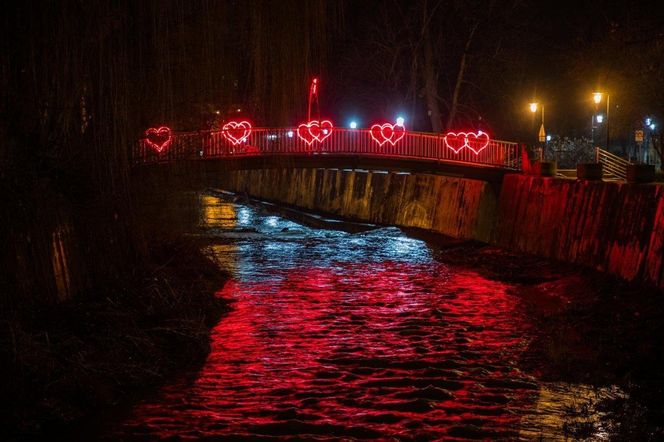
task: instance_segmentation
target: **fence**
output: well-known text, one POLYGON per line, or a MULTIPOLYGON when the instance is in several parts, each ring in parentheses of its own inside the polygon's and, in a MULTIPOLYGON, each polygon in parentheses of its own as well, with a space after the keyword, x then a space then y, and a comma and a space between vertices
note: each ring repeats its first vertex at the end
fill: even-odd
POLYGON ((140 140, 135 147, 132 156, 134 164, 140 164, 199 159, 260 155, 343 154, 382 157, 394 157, 455 162, 508 168, 517 170, 521 168, 521 160, 520 147, 517 143, 494 140, 487 142, 471 138, 464 147, 455 150, 447 145, 443 134, 408 132, 393 145, 388 141, 380 145, 372 138, 369 129, 355 129, 335 128, 321 142, 315 141, 309 144, 297 136, 297 128, 253 128, 244 143, 232 144, 221 130, 209 131, 173 133, 171 144, 161 152, 157 152, 149 146, 146 139, 140 140))
POLYGON ((603 164, 603 171, 604 175, 611 175, 624 180, 627 178, 627 167, 630 163, 630 162, 603 149, 596 147, 596 162, 603 164))

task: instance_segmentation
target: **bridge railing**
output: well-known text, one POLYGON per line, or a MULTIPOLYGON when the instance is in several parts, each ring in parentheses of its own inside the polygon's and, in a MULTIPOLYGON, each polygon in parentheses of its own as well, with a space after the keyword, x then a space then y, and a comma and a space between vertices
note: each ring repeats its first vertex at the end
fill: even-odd
POLYGON ((627 179, 627 167, 630 163, 630 162, 618 156, 596 146, 596 161, 602 164, 603 168, 603 175, 606 177, 614 177, 625 180, 627 179))
POLYGON ((315 141, 310 145, 297 136, 297 128, 253 128, 246 141, 235 145, 226 138, 221 130, 173 133, 171 144, 160 153, 149 147, 145 139, 140 140, 135 147, 132 157, 134 164, 158 163, 185 160, 266 155, 341 154, 380 157, 389 157, 458 162, 514 169, 521 169, 520 147, 517 143, 495 140, 491 140, 484 148, 480 142, 471 140, 468 146, 462 148, 456 152, 445 144, 443 134, 407 132, 404 137, 393 145, 389 142, 379 145, 372 138, 369 129, 356 129, 334 128, 331 134, 320 143, 315 141))

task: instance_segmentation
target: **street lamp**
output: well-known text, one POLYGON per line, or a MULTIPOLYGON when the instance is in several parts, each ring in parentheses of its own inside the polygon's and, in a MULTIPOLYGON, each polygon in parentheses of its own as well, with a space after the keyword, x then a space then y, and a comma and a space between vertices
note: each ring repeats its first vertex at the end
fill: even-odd
MULTIPOLYGON (((546 135, 544 127, 544 107, 545 106, 541 105, 541 124, 539 131, 538 138, 539 142, 543 143, 546 139, 546 135)), ((540 106, 539 102, 533 102, 529 103, 529 108, 531 112, 531 113, 535 114, 540 106)))
MULTIPOLYGON (((609 121, 610 99, 610 94, 606 93, 606 119, 605 117, 606 122, 606 149, 609 150, 609 121)), ((593 100, 596 105, 598 105, 602 102, 604 93, 600 92, 594 92, 592 95, 593 100)), ((597 122, 602 124, 602 122, 597 115, 597 122)))

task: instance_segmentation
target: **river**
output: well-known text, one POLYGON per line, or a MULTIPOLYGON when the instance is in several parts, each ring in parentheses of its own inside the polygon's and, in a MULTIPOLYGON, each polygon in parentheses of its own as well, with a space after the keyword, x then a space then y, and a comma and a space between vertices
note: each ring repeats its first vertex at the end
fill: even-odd
MULTIPOLYGON (((357 233, 309 228, 252 206, 230 203, 209 195, 200 196, 200 225, 194 234, 204 241, 205 252, 231 277, 217 294, 232 301, 232 309, 213 329, 210 354, 202 369, 182 374, 153 395, 135 404, 125 416, 105 431, 108 439, 205 438, 233 440, 358 439, 400 440, 531 439, 557 440, 567 437, 589 437, 596 441, 609 438, 615 424, 600 404, 624 399, 626 394, 614 384, 594 385, 583 381, 547 380, 543 369, 553 352, 542 338, 542 320, 565 302, 529 303, 533 290, 545 293, 546 283, 510 282, 469 265, 447 261, 446 249, 406 235, 395 227, 379 228, 357 233)), ((568 285, 579 284, 577 276, 568 285)))

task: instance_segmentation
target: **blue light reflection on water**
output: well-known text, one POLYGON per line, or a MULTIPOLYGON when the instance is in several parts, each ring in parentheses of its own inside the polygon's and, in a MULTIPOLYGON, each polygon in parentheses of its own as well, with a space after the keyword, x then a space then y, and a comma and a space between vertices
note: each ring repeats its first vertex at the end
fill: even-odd
POLYGON ((535 436, 559 437, 565 408, 599 393, 580 386, 546 385, 522 371, 517 362, 532 338, 534 324, 510 293, 511 285, 485 278, 472 269, 452 267, 436 260, 433 251, 425 242, 405 236, 398 228, 384 228, 356 234, 310 228, 253 208, 226 203, 204 196, 201 223, 212 239, 205 251, 232 276, 218 294, 233 301, 233 310, 213 329, 211 354, 200 372, 164 387, 158 398, 140 403, 114 433, 120 437, 258 437, 274 435, 311 439, 414 437, 431 440, 471 433, 476 438, 528 439, 535 436))

